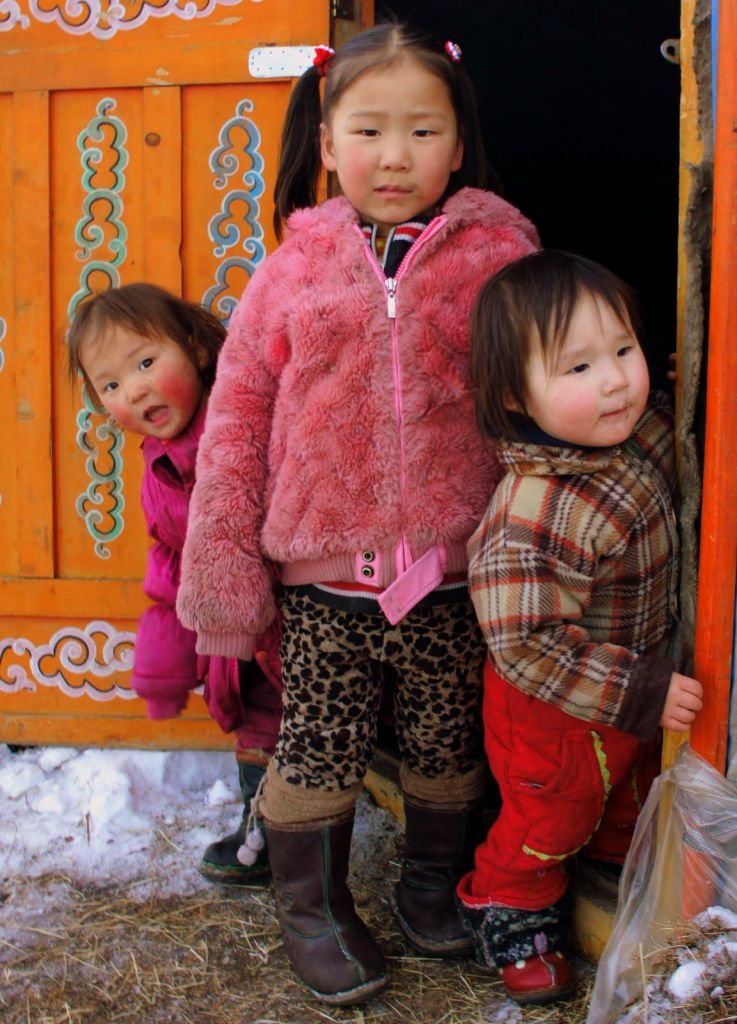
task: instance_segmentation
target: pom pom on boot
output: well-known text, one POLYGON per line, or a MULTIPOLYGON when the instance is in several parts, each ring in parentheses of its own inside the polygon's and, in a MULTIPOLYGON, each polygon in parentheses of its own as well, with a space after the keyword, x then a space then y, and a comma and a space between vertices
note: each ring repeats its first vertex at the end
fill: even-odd
POLYGON ((237 859, 242 864, 249 867, 256 864, 260 853, 265 850, 265 838, 259 827, 254 827, 248 833, 242 846, 237 850, 237 859))
POLYGON ((239 779, 245 807, 243 819, 236 832, 210 844, 205 851, 199 866, 200 873, 209 880, 232 886, 262 886, 270 880, 271 874, 265 840, 254 806, 265 771, 265 766, 246 763, 239 763, 239 779))

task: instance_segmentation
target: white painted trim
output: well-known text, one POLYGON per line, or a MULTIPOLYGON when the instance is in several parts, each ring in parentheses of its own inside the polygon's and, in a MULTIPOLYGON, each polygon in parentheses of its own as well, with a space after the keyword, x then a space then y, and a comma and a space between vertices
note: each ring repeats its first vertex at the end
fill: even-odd
POLYGON ((82 629, 66 625, 54 632, 47 644, 37 644, 25 637, 0 637, 0 693, 37 692, 38 686, 56 687, 68 697, 86 696, 98 701, 109 701, 119 697, 125 700, 135 699, 136 695, 129 687, 120 686, 114 678, 107 686, 95 686, 95 680, 102 680, 119 673, 128 673, 133 666, 135 634, 118 628, 102 620, 88 622, 82 629))
POLYGON ((285 46, 283 47, 258 47, 249 51, 248 64, 248 71, 252 77, 261 79, 299 77, 311 66, 315 55, 315 46, 285 46))

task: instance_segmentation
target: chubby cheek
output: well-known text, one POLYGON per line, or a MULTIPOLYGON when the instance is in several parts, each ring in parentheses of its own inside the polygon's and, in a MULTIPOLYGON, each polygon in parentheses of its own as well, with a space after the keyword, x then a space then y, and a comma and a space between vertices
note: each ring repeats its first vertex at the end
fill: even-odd
POLYGON ((134 416, 124 413, 114 416, 117 423, 123 430, 129 431, 135 433, 142 433, 140 423, 134 416))
POLYGON ((140 426, 134 415, 130 410, 127 402, 121 399, 117 401, 111 397, 106 400, 103 404, 106 411, 115 421, 120 428, 140 434, 140 426))
POLYGON ((195 407, 199 401, 202 388, 199 376, 185 377, 180 373, 163 368, 156 376, 156 388, 161 398, 165 400, 167 404, 180 408, 185 408, 191 405, 195 407))
POLYGON ((447 186, 450 175, 450 168, 446 165, 439 167, 433 162, 426 161, 426 165, 423 169, 423 176, 424 190, 426 195, 433 194, 438 200, 447 186))
POLYGON ((584 388, 573 378, 567 377, 556 381, 544 391, 540 400, 541 416, 549 425, 553 423, 554 429, 548 429, 555 436, 567 427, 579 427, 590 424, 595 414, 595 402, 584 388))
POLYGON ((368 185, 367 179, 372 167, 372 161, 368 155, 349 151, 342 156, 337 168, 338 177, 342 185, 345 181, 348 188, 362 188, 368 185))
POLYGON ((591 427, 595 424, 598 419, 599 411, 598 403, 595 398, 585 393, 578 393, 568 400, 562 410, 564 417, 577 425, 591 427))

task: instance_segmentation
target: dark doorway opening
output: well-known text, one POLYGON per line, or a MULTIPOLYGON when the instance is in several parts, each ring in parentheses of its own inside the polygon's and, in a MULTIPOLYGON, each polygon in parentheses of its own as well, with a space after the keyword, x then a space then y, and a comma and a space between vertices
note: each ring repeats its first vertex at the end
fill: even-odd
POLYGON ((391 13, 436 36, 441 44, 451 38, 462 46, 463 58, 475 84, 488 153, 503 183, 505 197, 536 222, 544 246, 568 249, 599 261, 633 285, 641 296, 653 385, 664 386, 668 353, 675 350, 678 191, 679 70, 659 53, 662 41, 679 36, 680 4, 673 0, 454 0, 393 0, 377 6, 377 20, 391 13))

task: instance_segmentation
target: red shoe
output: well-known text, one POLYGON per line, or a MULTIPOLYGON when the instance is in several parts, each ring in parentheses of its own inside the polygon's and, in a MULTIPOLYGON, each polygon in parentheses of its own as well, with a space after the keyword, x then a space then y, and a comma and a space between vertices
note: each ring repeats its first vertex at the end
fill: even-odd
POLYGON ((504 966, 501 970, 502 981, 507 995, 521 1004, 543 1004, 564 999, 572 994, 576 986, 575 976, 572 968, 563 953, 558 951, 551 954, 539 955, 504 966))

